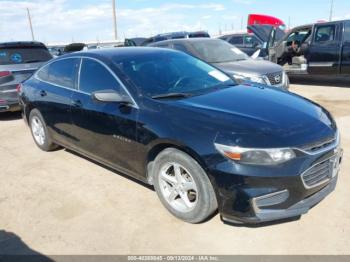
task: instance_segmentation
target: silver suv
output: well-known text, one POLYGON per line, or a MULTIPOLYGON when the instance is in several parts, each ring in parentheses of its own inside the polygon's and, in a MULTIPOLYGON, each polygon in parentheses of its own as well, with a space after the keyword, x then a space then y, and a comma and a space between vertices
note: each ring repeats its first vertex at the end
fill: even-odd
POLYGON ((45 45, 39 42, 9 42, 5 43, 0 43, 0 112, 9 111, 20 111, 17 89, 20 83, 27 79, 42 65, 52 58, 52 57, 45 45))

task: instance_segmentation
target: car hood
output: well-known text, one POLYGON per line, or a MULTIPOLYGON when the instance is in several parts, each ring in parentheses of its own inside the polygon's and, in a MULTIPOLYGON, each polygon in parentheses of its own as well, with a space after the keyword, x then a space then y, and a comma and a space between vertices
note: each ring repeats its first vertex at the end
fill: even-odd
POLYGON ((262 60, 247 59, 247 60, 238 61, 234 62, 220 63, 213 64, 217 67, 223 71, 230 75, 242 73, 244 74, 257 75, 257 76, 264 75, 271 73, 274 73, 283 71, 283 68, 280 66, 271 62, 262 60))
POLYGON ((239 85, 218 91, 173 102, 178 106, 183 107, 193 112, 183 116, 183 118, 190 117, 198 122, 202 121, 201 126, 206 129, 210 128, 219 135, 233 138, 239 133, 239 140, 234 143, 248 147, 252 145, 254 139, 254 146, 266 146, 271 147, 292 146, 303 145, 318 141, 327 137, 331 137, 335 136, 336 128, 335 122, 327 111, 318 105, 297 95, 261 85, 239 85))

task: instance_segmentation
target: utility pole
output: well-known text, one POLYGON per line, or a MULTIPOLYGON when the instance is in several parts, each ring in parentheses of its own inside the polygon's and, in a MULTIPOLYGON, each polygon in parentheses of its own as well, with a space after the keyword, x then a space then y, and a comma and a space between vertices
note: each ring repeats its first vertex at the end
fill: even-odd
POLYGON ((334 0, 331 0, 330 14, 329 21, 332 21, 333 17, 333 12, 334 4, 334 0))
POLYGON ((27 14, 30 28, 31 32, 32 40, 34 41, 35 40, 34 35, 32 24, 32 22, 30 12, 28 7, 27 9, 27 14))
POLYGON ((289 15, 288 20, 288 30, 292 29, 291 28, 291 18, 289 15))
POLYGON ((116 10, 116 5, 115 1, 117 0, 112 0, 112 6, 113 20, 114 34, 114 38, 116 41, 118 37, 117 32, 117 25, 116 10))

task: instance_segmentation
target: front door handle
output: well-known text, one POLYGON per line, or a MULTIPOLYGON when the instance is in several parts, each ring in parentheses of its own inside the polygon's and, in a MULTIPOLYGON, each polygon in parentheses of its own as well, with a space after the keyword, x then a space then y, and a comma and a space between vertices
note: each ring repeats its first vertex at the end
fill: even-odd
POLYGON ((47 96, 47 95, 46 91, 42 90, 40 92, 40 96, 43 97, 47 96))
POLYGON ((77 108, 81 108, 82 106, 82 102, 79 100, 74 100, 72 103, 73 106, 77 108))

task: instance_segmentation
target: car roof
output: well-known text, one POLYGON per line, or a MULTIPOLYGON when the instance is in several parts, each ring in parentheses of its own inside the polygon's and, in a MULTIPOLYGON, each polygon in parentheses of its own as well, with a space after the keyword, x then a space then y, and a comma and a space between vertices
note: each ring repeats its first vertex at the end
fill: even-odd
POLYGON ((227 34, 221 35, 217 38, 224 37, 239 36, 252 35, 254 34, 250 33, 246 32, 248 33, 237 33, 227 34))
POLYGON ((221 39, 212 38, 208 38, 202 37, 204 38, 193 38, 175 39, 171 39, 158 42, 149 44, 148 46, 153 47, 151 46, 155 46, 162 45, 168 43, 190 43, 203 42, 207 42, 212 41, 210 42, 217 41, 224 41, 221 39))
POLYGON ((159 37, 176 36, 184 36, 194 34, 208 34, 208 32, 204 31, 180 31, 176 32, 171 32, 159 34, 153 37, 159 37))
POLYGON ((5 48, 22 47, 41 47, 46 48, 46 47, 43 43, 35 41, 13 41, 11 42, 1 42, 0 44, 0 48, 5 48))
POLYGON ((178 51, 168 49, 164 49, 148 47, 117 47, 119 48, 103 49, 99 49, 83 51, 76 52, 68 54, 61 56, 56 60, 63 58, 76 57, 87 57, 94 58, 98 59, 102 61, 110 61, 114 58, 124 59, 126 58, 151 54, 160 54, 165 53, 163 54, 178 52, 178 51))

